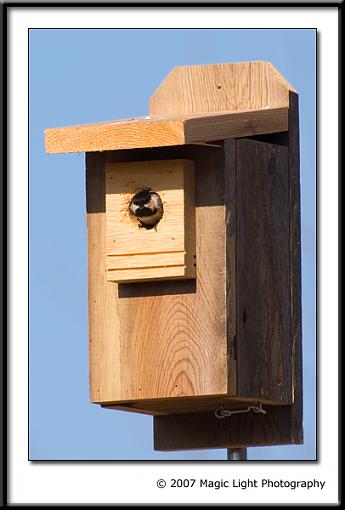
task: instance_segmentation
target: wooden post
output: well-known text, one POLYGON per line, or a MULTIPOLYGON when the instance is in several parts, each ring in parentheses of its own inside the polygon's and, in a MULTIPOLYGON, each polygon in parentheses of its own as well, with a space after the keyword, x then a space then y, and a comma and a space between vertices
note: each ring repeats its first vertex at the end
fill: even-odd
POLYGON ((240 461, 247 460, 247 449, 245 448, 242 448, 238 449, 227 449, 227 460, 230 461, 240 461))

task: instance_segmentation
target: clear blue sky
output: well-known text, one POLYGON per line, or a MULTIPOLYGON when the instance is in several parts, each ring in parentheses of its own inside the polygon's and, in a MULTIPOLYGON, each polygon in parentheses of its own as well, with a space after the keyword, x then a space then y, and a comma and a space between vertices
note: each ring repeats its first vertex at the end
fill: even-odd
POLYGON ((30 459, 35 460, 58 459, 125 460, 222 460, 227 457, 224 449, 167 453, 153 452, 152 418, 144 415, 106 410, 88 401, 87 255, 84 154, 46 155, 44 151, 44 128, 146 115, 150 95, 174 66, 256 60, 269 60, 300 93, 302 223, 304 428, 305 442, 303 446, 248 448, 248 458, 260 460, 289 459, 313 460, 315 456, 315 353, 316 349, 315 328, 315 193, 316 179, 315 156, 315 98, 316 32, 312 30, 233 30, 215 29, 177 30, 51 30, 31 29, 30 37, 30 459))

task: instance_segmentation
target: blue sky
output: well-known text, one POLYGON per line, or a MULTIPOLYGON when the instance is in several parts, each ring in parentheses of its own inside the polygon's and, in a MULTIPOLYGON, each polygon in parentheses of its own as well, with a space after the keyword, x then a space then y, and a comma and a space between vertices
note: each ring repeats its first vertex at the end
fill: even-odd
POLYGON ((144 415, 106 410, 89 402, 88 387, 87 251, 84 154, 47 155, 44 151, 44 128, 146 115, 149 109, 148 98, 174 66, 256 60, 270 60, 300 94, 302 244, 304 426, 305 444, 300 446, 248 448, 248 458, 253 460, 296 459, 313 460, 316 454, 315 423, 315 356, 316 346, 315 313, 315 234, 316 168, 315 164, 316 46, 316 32, 312 29, 271 30, 217 29, 169 30, 31 29, 30 34, 30 182, 30 424, 30 459, 35 460, 135 460, 224 460, 227 452, 222 449, 163 453, 153 451, 152 418, 144 415))

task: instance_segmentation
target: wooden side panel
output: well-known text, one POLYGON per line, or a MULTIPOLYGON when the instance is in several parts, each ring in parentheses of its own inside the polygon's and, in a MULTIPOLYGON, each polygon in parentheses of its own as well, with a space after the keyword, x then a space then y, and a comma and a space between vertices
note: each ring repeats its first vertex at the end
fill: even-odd
POLYGON ((183 114, 261 109, 285 107, 289 104, 289 90, 294 90, 291 86, 274 67, 271 63, 262 61, 250 62, 175 67, 151 96, 150 105, 150 115, 183 114))
POLYGON ((293 394, 294 405, 290 408, 290 424, 293 436, 293 442, 298 443, 303 443, 303 429, 302 425, 303 415, 302 356, 302 334, 301 283, 301 215, 300 192, 300 168, 299 145, 299 122, 298 95, 290 91, 289 124, 289 175, 290 181, 289 185, 290 191, 290 270, 291 320, 292 354, 293 394))
POLYGON ((106 280, 106 235, 105 190, 105 179, 104 156, 100 154, 86 154, 86 188, 87 210, 88 248, 88 278, 89 328, 89 370, 90 396, 91 400, 96 402, 102 399, 102 394, 111 394, 114 386, 120 391, 122 378, 121 373, 122 368, 118 361, 120 357, 120 346, 117 340, 119 333, 119 325, 117 299, 117 285, 106 280), (111 372, 113 377, 108 377, 111 372))
MULTIPOLYGON (((90 290, 90 346, 91 388, 92 401, 102 403, 119 403, 123 401, 210 395, 227 395, 228 386, 226 289, 226 239, 224 193, 224 147, 186 147, 154 150, 110 152, 106 154, 103 162, 97 155, 89 155, 90 160, 99 165, 97 177, 104 180, 104 164, 116 161, 126 161, 185 158, 194 160, 196 167, 196 240, 197 280, 118 284, 105 281, 102 257, 104 246, 98 256, 100 264, 94 265, 90 258, 90 282, 96 280, 103 290, 102 299, 103 306, 95 308, 94 291, 90 290)), ((95 235, 89 232, 92 250, 95 235)), ((90 194, 92 186, 89 182, 90 194)))
POLYGON ((237 352, 238 374, 238 397, 243 397, 277 401, 279 403, 292 403, 292 347, 290 325, 290 252, 289 229, 289 201, 288 148, 280 146, 244 139, 236 141, 237 179, 237 352))
POLYGON ((228 361, 229 372, 228 391, 230 395, 237 395, 237 350, 236 346, 237 334, 237 266, 236 268, 237 260, 237 199, 236 176, 236 140, 224 140, 225 164, 225 206, 226 250, 226 293, 227 327, 228 361))

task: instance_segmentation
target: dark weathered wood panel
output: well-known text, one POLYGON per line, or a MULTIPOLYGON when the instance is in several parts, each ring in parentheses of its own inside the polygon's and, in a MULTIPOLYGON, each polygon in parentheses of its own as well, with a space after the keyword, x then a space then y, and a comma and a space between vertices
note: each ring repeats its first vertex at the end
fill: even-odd
POLYGON ((288 149, 282 146, 244 139, 236 141, 237 181, 237 340, 238 396, 242 397, 276 401, 282 403, 290 403, 292 399, 292 369, 291 364, 292 350, 290 328, 290 273, 288 149))
POLYGON ((225 217, 226 239, 226 299, 227 321, 228 364, 229 377, 228 386, 228 395, 237 395, 237 363, 236 359, 237 355, 236 345, 237 325, 237 318, 236 314, 237 304, 237 278, 236 257, 237 215, 237 200, 236 177, 236 140, 224 140, 224 146, 225 168, 225 217))
POLYGON ((291 414, 290 406, 277 406, 275 407, 265 407, 267 414, 246 413, 233 415, 223 419, 219 419, 214 416, 214 412, 188 413, 190 414, 154 417, 154 450, 174 450, 220 448, 241 448, 251 446, 262 446, 290 444, 295 442, 289 418, 291 414))
POLYGON ((303 443, 303 425, 302 427, 303 413, 302 358, 302 312, 301 303, 302 299, 301 278, 301 214, 300 191, 300 167, 299 144, 299 120, 298 95, 290 91, 289 98, 290 102, 289 113, 289 175, 290 181, 289 185, 290 191, 290 261, 291 267, 290 272, 291 284, 290 288, 291 296, 291 321, 292 355, 293 395, 294 399, 294 403, 291 409, 291 415, 290 419, 294 443, 303 443))

